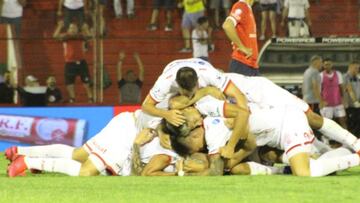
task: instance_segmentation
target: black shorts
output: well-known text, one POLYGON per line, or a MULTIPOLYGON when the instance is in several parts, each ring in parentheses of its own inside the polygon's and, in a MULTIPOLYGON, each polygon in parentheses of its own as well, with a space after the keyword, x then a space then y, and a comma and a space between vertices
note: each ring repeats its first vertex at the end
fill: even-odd
POLYGON ((276 12, 277 10, 277 4, 275 3, 273 4, 260 4, 261 11, 272 11, 276 12))
POLYGON ((153 0, 153 7, 154 9, 158 9, 162 7, 168 10, 170 9, 174 9, 176 6, 176 1, 174 0, 153 0))
POLYGON ((84 60, 82 60, 78 62, 69 62, 65 64, 65 84, 68 85, 74 84, 77 76, 80 76, 82 82, 87 84, 90 83, 90 77, 87 62, 84 60))
POLYGON ((258 68, 254 68, 240 62, 236 60, 232 59, 230 62, 229 68, 229 72, 234 73, 238 73, 247 76, 260 76, 260 73, 258 68))

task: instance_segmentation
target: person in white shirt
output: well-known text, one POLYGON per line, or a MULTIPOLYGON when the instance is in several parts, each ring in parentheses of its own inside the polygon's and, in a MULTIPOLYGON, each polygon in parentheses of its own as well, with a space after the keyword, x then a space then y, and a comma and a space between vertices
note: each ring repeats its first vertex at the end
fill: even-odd
POLYGON ((285 0, 284 4, 284 8, 282 16, 282 20, 281 25, 284 26, 285 24, 285 20, 287 17, 288 25, 289 37, 309 37, 310 33, 309 32, 309 28, 312 24, 309 11, 310 4, 309 4, 308 0, 285 0))
POLYGON ((200 58, 204 60, 209 61, 209 57, 208 48, 209 42, 208 29, 209 25, 208 18, 204 16, 200 17, 197 21, 197 26, 192 32, 192 39, 193 53, 193 57, 196 58, 200 58))
POLYGON ((88 12, 87 7, 87 1, 89 0, 59 0, 57 15, 60 17, 64 14, 64 28, 67 30, 70 24, 70 23, 74 22, 74 18, 76 18, 79 26, 81 28, 85 21, 85 16, 88 12), (64 13, 63 11, 64 8, 64 13))
POLYGON ((23 7, 25 7, 27 2, 27 0, 3 0, 2 8, 1 6, 0 9, 0 24, 9 24, 14 25, 15 29, 15 36, 18 37, 20 36, 21 28, 21 24, 23 13, 23 7))

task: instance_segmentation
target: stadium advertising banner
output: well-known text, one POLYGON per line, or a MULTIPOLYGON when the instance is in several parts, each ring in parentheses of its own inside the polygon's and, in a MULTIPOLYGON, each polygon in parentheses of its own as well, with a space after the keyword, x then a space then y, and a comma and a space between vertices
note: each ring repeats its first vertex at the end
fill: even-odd
POLYGON ((141 107, 137 105, 117 106, 113 107, 109 106, 92 106, 70 107, 6 107, 0 108, 0 152, 13 145, 36 145, 45 144, 62 143, 74 146, 80 146, 86 141, 100 132, 113 117, 119 113, 127 111, 132 112, 141 107))
POLYGON ((85 132, 86 122, 85 120, 73 119, 63 119, 59 118, 39 117, 19 116, 9 115, 0 115, 0 140, 7 140, 16 142, 20 142, 39 145, 46 144, 59 143, 73 146, 78 147, 82 145, 83 140, 85 132))

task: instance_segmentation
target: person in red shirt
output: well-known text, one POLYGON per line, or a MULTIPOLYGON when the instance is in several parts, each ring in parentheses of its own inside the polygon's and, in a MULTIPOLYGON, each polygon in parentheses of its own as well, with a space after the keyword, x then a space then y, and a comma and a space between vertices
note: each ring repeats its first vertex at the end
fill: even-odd
POLYGON ((232 58, 230 63, 229 72, 233 72, 238 73, 249 76, 259 76, 260 74, 258 68, 257 57, 258 59, 258 51, 257 38, 256 25, 254 17, 251 6, 255 0, 238 0, 233 6, 230 15, 228 16, 223 24, 223 28, 227 36, 231 42, 233 47, 232 58))
POLYGON ((93 101, 92 92, 89 84, 90 82, 90 77, 87 63, 85 59, 83 44, 87 38, 91 37, 87 24, 83 24, 83 25, 80 33, 78 27, 75 23, 71 23, 66 33, 61 33, 62 28, 64 27, 64 21, 59 21, 56 29, 53 35, 54 38, 63 42, 65 63, 65 82, 69 96, 69 103, 75 102, 75 94, 74 85, 76 77, 80 76, 83 83, 90 103, 94 102, 93 101))

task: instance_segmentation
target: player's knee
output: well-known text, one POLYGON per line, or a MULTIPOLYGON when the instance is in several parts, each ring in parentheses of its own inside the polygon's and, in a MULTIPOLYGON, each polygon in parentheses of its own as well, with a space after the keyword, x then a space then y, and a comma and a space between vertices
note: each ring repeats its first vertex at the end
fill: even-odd
POLYGON ((98 175, 97 171, 95 171, 91 169, 87 168, 82 165, 81 169, 80 170, 79 176, 94 176, 98 175))
POLYGON ((74 149, 72 155, 72 159, 78 161, 82 163, 86 161, 89 155, 83 147, 78 148, 74 149))

